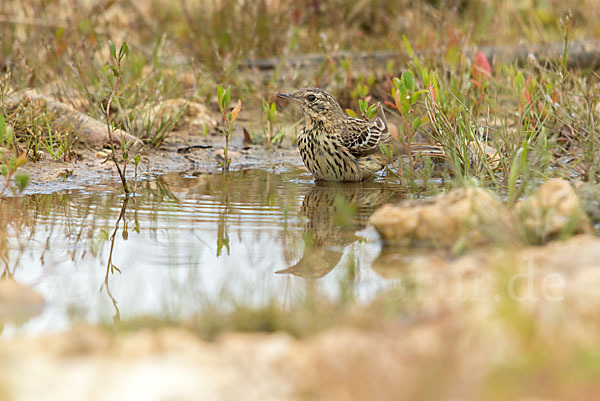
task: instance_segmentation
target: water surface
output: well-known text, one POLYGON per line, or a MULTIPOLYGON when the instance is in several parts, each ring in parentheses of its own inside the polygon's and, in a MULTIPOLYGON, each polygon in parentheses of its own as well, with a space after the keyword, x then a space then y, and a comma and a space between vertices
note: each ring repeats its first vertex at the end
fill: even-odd
POLYGON ((250 170, 234 172, 229 175, 201 175, 169 174, 148 182, 139 183, 136 197, 125 199, 115 186, 102 186, 58 193, 3 199, 1 210, 0 248, 3 274, 32 287, 44 296, 47 305, 42 313, 18 325, 6 325, 4 335, 16 332, 35 333, 65 329, 75 322, 97 323, 146 315, 178 318, 194 314, 207 304, 226 308, 235 303, 257 306, 273 300, 289 306, 302 297, 308 282, 318 285, 324 295, 334 298, 339 295, 339 282, 352 266, 353 291, 356 299, 366 301, 390 284, 369 267, 381 248, 373 232, 365 228, 368 217, 382 203, 403 198, 399 188, 383 180, 352 184, 316 183, 304 172, 289 169, 278 171, 250 170))

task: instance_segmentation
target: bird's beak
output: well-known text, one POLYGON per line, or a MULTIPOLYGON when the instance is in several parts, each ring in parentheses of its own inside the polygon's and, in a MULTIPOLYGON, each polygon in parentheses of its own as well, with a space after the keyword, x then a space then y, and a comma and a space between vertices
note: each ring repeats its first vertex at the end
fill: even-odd
POLYGON ((298 99, 291 94, 287 93, 278 93, 275 95, 279 98, 280 98, 296 102, 298 102, 298 99))

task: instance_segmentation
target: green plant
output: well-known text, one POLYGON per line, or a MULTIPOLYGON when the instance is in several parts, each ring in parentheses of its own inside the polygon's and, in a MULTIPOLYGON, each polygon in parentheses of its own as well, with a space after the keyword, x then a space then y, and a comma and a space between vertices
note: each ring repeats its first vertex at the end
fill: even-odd
MULTIPOLYGON (((123 70, 122 69, 122 63, 129 54, 129 48, 126 42, 123 42, 117 54, 115 45, 109 39, 108 43, 111 57, 111 64, 104 67, 113 73, 113 86, 103 111, 105 115, 108 135, 111 151, 110 156, 117 170, 122 186, 124 193, 128 196, 131 192, 126 179, 126 170, 127 166, 130 161, 129 154, 129 149, 130 145, 124 137, 119 138, 121 147, 121 155, 123 159, 123 167, 120 166, 116 155, 115 146, 115 142, 113 135, 116 128, 114 120, 111 119, 111 106, 114 100, 116 102, 118 92, 121 86, 123 70)), ((136 167, 140 159, 136 157, 136 167)))
POLYGON ((164 142, 167 137, 173 130, 179 121, 183 113, 183 109, 181 109, 172 115, 163 113, 163 105, 161 105, 159 111, 155 113, 149 111, 142 117, 141 122, 142 131, 139 137, 147 143, 156 148, 160 147, 164 142))
MULTIPOLYGON (((0 150, 0 157, 2 158, 0 166, 0 173, 4 178, 4 183, 0 190, 0 196, 11 186, 11 179, 14 178, 14 186, 12 187, 13 193, 20 193, 30 184, 30 176, 26 173, 18 172, 17 170, 26 163, 27 158, 25 153, 17 157, 13 155, 8 157, 6 154, 6 150, 0 150)), ((6 125, 4 117, 2 113, 0 113, 0 145, 9 145, 14 139, 14 133, 12 128, 10 125, 6 125)))
POLYGON ((224 127, 222 127, 222 133, 225 138, 223 169, 227 171, 229 169, 230 161, 229 156, 228 158, 229 142, 230 138, 233 132, 234 123, 237 118, 242 106, 241 100, 239 100, 233 110, 229 111, 230 97, 230 88, 224 89, 221 85, 217 85, 217 90, 218 104, 220 112, 224 122, 224 127))
POLYGON ((262 100, 262 106, 263 112, 266 117, 267 123, 266 135, 267 139, 267 149, 269 149, 272 143, 273 139, 273 133, 274 129, 273 126, 277 118, 276 104, 267 102, 264 100, 262 100))

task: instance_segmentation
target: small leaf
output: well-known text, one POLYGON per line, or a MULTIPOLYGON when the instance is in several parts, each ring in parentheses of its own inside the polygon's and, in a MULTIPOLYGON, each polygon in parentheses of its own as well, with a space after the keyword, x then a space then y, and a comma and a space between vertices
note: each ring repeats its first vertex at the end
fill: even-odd
POLYGON ((394 99, 396 106, 397 109, 400 110, 402 109, 402 101, 401 94, 399 90, 397 90, 394 94, 394 99))
POLYGON ((402 81, 400 81, 400 79, 396 77, 394 77, 393 80, 394 84, 399 91, 403 86, 402 81))
POLYGON ((114 65, 110 65, 106 67, 111 70, 116 78, 120 77, 120 73, 116 66, 112 66, 114 65))
POLYGON ((427 88, 429 89, 429 93, 431 97, 434 104, 436 103, 436 91, 434 86, 432 85, 431 85, 427 88))
POLYGON ((377 112, 377 105, 370 105, 368 109, 366 115, 367 118, 370 119, 374 118, 376 116, 377 112))
POLYGON ((410 98, 410 104, 412 105, 416 103, 416 102, 420 96, 421 95, 429 92, 426 90, 420 90, 413 93, 410 98))
POLYGON ((410 103, 408 102, 406 102, 402 104, 402 106, 401 110, 403 115, 407 115, 410 110, 410 103))
POLYGON ((129 54, 129 50, 128 46, 126 42, 123 42, 120 49, 119 54, 119 60, 123 58, 124 56, 128 56, 129 54))
POLYGON ((15 169, 18 168, 26 163, 27 159, 26 153, 24 153, 18 157, 15 161, 15 169))
POLYGON ((224 92, 223 87, 219 84, 218 86, 217 84, 217 89, 218 101, 219 105, 222 105, 223 96, 224 92))
POLYGON ((470 82, 474 85, 480 90, 482 89, 482 84, 476 80, 475 79, 471 79, 470 82))
POLYGON ((231 120, 232 122, 236 120, 240 111, 242 107, 242 103, 240 98, 235 108, 232 111, 230 115, 231 115, 231 120))
POLYGON ((227 108, 229 106, 230 100, 230 88, 228 88, 225 92, 223 96, 223 104, 224 108, 227 108))
POLYGON ((117 59, 116 54, 116 48, 114 44, 111 40, 108 40, 108 43, 111 56, 116 60, 117 59))
POLYGON ((409 70, 402 72, 401 79, 405 87, 409 92, 413 92, 415 88, 415 81, 414 74, 409 70))
POLYGON ((483 52, 479 51, 476 52, 474 59, 474 63, 477 69, 482 72, 489 77, 491 77, 492 73, 491 66, 487 58, 483 52))
POLYGON ((485 82, 487 78, 491 78, 492 75, 490 63, 484 53, 479 51, 475 54, 471 70, 471 74, 474 79, 480 82, 485 82))
POLYGON ((392 108, 397 109, 397 106, 394 104, 388 101, 385 101, 384 104, 392 108))
POLYGON ((352 110, 350 109, 346 109, 346 113, 350 116, 356 118, 358 118, 357 114, 352 110))

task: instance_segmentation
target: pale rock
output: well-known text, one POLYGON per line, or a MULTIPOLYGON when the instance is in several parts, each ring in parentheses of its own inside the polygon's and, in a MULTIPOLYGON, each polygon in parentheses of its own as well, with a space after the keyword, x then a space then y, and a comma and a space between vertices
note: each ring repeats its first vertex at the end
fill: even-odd
POLYGON ((578 196, 569 182, 561 179, 550 179, 545 183, 532 195, 520 202, 515 207, 514 212, 522 234, 528 241, 541 242, 561 235, 570 235, 576 233, 591 233, 591 225, 588 218, 583 209, 578 196))
POLYGON ((471 244, 484 242, 488 236, 511 230, 508 213, 500 200, 490 192, 481 188, 466 187, 436 196, 428 200, 406 201, 396 205, 387 204, 376 210, 369 220, 382 237, 389 243, 401 245, 403 244, 420 243, 448 246, 455 244, 459 239, 466 239, 471 244), (504 228, 500 231, 496 230, 500 225, 504 228))

